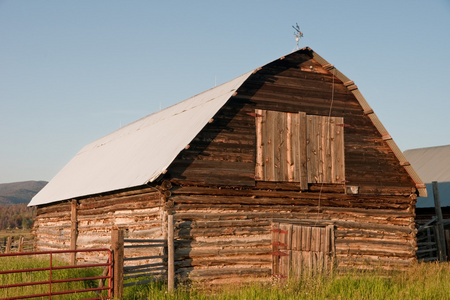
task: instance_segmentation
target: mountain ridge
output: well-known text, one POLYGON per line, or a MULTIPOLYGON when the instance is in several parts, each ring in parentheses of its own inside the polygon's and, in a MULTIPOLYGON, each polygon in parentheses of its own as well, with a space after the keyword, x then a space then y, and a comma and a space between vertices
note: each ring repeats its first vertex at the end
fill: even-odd
POLYGON ((7 183, 0 183, 0 205, 10 205, 19 204, 23 203, 28 204, 33 197, 49 182, 45 181, 37 181, 29 180, 31 181, 26 181, 7 183))

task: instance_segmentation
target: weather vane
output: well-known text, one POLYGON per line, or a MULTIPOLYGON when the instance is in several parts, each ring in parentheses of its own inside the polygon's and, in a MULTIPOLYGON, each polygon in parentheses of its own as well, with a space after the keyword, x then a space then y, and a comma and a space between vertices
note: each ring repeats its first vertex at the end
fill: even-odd
POLYGON ((299 41, 302 36, 303 38, 303 34, 300 30, 298 23, 296 23, 296 26, 292 26, 293 29, 294 27, 295 33, 294 31, 294 36, 296 39, 297 47, 297 51, 299 48, 299 41))

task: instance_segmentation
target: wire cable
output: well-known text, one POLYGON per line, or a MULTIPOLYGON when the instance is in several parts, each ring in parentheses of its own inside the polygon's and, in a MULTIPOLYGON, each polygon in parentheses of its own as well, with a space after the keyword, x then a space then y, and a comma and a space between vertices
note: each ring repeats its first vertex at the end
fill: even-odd
MULTIPOLYGON (((334 100, 335 84, 335 70, 336 70, 333 66, 332 76, 332 80, 331 99, 330 106, 328 114, 328 122, 327 135, 330 136, 330 125, 331 125, 330 121, 333 105, 334 100)), ((319 192, 318 204, 317 209, 317 216, 315 225, 317 225, 319 218, 320 211, 321 205, 321 197, 324 184, 323 179, 321 185, 319 192)))

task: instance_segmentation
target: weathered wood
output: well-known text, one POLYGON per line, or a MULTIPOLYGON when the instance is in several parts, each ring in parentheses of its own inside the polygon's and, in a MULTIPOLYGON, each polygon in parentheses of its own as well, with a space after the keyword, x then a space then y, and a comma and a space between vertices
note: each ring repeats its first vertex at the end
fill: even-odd
POLYGON ((168 236, 167 240, 168 250, 168 271, 167 269, 168 277, 168 291, 171 292, 174 290, 174 276, 175 272, 174 265, 174 222, 173 215, 168 215, 168 236))
MULTIPOLYGON (((71 205, 71 223, 70 244, 70 250, 76 250, 78 231, 77 210, 77 200, 73 199, 71 205)), ((77 263, 76 256, 76 252, 74 252, 70 254, 70 261, 71 265, 76 265, 77 263)))
POLYGON ((264 170, 263 147, 263 111, 258 109, 259 110, 255 110, 256 118, 255 116, 256 138, 256 145, 257 151, 256 150, 255 174, 255 180, 263 180, 264 178, 264 174, 263 170, 264 170))
POLYGON ((343 118, 307 115, 307 157, 308 183, 341 183, 345 180, 344 173, 344 144, 343 129, 336 124, 343 124, 343 118))
POLYGON ((225 268, 200 269, 192 270, 189 275, 189 278, 200 281, 205 280, 210 280, 218 278, 228 277, 237 275, 241 277, 246 275, 257 276, 268 276, 271 272, 270 268, 255 268, 249 267, 245 268, 235 267, 223 267, 225 268))
POLYGON ((436 216, 437 218, 437 234, 436 236, 437 240, 438 250, 439 261, 443 262, 448 260, 447 259, 447 252, 446 248, 445 235, 443 223, 443 217, 440 202, 438 183, 435 181, 432 182, 434 200, 436 216))
POLYGON ((217 239, 217 238, 210 239, 210 237, 205 237, 205 239, 198 241, 190 239, 176 240, 175 245, 179 248, 186 248, 193 247, 191 248, 202 247, 207 247, 211 248, 218 247, 222 249, 228 247, 228 248, 247 247, 261 247, 266 248, 270 245, 271 241, 270 237, 265 234, 258 236, 257 240, 250 240, 245 236, 237 236, 232 239, 226 238, 227 237, 217 239))
POLYGON ((21 253, 23 252, 24 238, 22 235, 19 239, 18 252, 21 253))
POLYGON ((7 239, 6 247, 5 249, 5 253, 11 253, 12 239, 12 238, 10 235, 7 239))
MULTIPOLYGON (((268 267, 272 262, 272 258, 270 254, 271 250, 270 248, 267 248, 266 253, 259 254, 251 253, 251 256, 247 253, 236 253, 225 256, 210 256, 206 257, 204 256, 190 257, 184 260, 176 260, 177 271, 186 268, 190 267, 196 269, 208 267, 238 266, 247 267, 252 266, 256 269, 262 267, 268 267)), ((270 244, 270 241, 267 243, 270 244)))
POLYGON ((272 252, 274 270, 274 274, 288 279, 292 274, 297 277, 303 274, 307 274, 318 273, 328 271, 332 268, 331 264, 335 251, 331 248, 332 240, 331 242, 333 226, 320 227, 297 225, 282 223, 277 223, 272 226, 280 229, 276 235, 272 235, 272 244, 277 246, 277 250, 272 252))
POLYGON ((122 299, 123 295, 123 276, 124 254, 123 250, 124 240, 124 231, 122 230, 113 229, 111 232, 111 246, 113 253, 113 294, 115 298, 122 299))
POLYGON ((273 220, 277 222, 289 222, 295 224, 302 224, 307 225, 311 223, 311 221, 315 222, 318 225, 335 225, 339 227, 354 229, 358 229, 377 230, 394 233, 402 233, 411 234, 415 232, 415 229, 407 226, 398 226, 387 224, 382 224, 366 223, 350 221, 336 220, 325 220, 317 219, 313 220, 303 219, 294 219, 296 218, 288 219, 280 219, 274 218, 273 220))
POLYGON ((80 200, 80 211, 86 211, 92 209, 100 209, 102 208, 108 211, 108 209, 110 210, 112 206, 116 205, 120 208, 125 208, 128 203, 128 208, 134 207, 139 208, 145 206, 149 206, 152 202, 157 204, 160 197, 158 193, 154 192, 147 195, 146 194, 142 195, 136 195, 105 199, 103 200, 92 200, 88 199, 84 200, 80 200))
MULTIPOLYGON (((314 199, 297 199, 283 198, 275 201, 274 198, 259 198, 258 202, 254 201, 251 204, 249 199, 244 203, 238 203, 230 200, 229 203, 223 204, 221 208, 241 208, 245 210, 251 209, 249 204, 256 205, 272 205, 293 206, 294 211, 303 210, 302 206, 313 206, 318 204, 314 199)), ((396 203, 384 204, 377 202, 372 203, 370 202, 366 203, 357 201, 359 202, 351 203, 351 207, 365 209, 401 209, 407 211, 411 217, 415 216, 411 209, 409 204, 396 203)), ((208 208, 208 203, 201 200, 190 200, 186 198, 179 201, 176 205, 180 208, 184 208, 190 205, 194 208, 208 208)), ((349 203, 342 200, 327 200, 323 202, 321 198, 321 207, 339 207, 340 204, 345 205, 349 203)), ((224 203, 219 200, 217 202, 213 201, 211 203, 224 203)), ((317 212, 317 205, 316 210, 317 212)))
POLYGON ((300 182, 300 189, 305 190, 308 183, 341 183, 344 179, 344 155, 343 130, 336 124, 343 125, 343 118, 307 115, 303 112, 299 113, 289 113, 273 111, 257 110, 261 117, 257 119, 256 124, 258 137, 257 156, 261 161, 261 167, 257 166, 258 178, 264 181, 287 182, 300 182))
POLYGON ((450 230, 446 229, 448 230, 445 230, 445 236, 446 244, 447 254, 447 258, 450 257, 450 230))
POLYGON ((307 164, 308 160, 307 155, 307 147, 308 143, 307 136, 307 125, 306 113, 302 112, 298 112, 298 124, 299 128, 297 140, 298 148, 298 161, 300 186, 300 190, 308 190, 308 175, 307 164))
POLYGON ((248 256, 261 255, 268 255, 271 249, 267 247, 261 248, 243 248, 239 249, 227 248, 223 249, 219 248, 212 249, 210 248, 206 249, 200 248, 195 249, 185 248, 177 248, 175 252, 175 260, 185 259, 189 259, 210 257, 210 258, 214 257, 219 256, 223 258, 227 256, 231 256, 235 257, 236 255, 243 254, 241 259, 245 260, 248 256))
POLYGON ((169 180, 166 180, 162 181, 162 182, 159 187, 162 190, 170 190, 172 187, 172 185, 170 181, 169 180))
MULTIPOLYGON (((401 211, 374 208, 370 209, 353 206, 346 207, 326 205, 318 207, 316 202, 302 201, 299 199, 292 199, 260 198, 256 199, 244 197, 213 196, 193 195, 188 197, 184 196, 175 196, 174 201, 177 207, 189 208, 180 204, 191 204, 190 207, 195 208, 203 208, 202 204, 206 204, 210 203, 215 204, 217 209, 234 207, 239 208, 242 212, 249 211, 261 211, 261 213, 267 213, 271 211, 276 211, 283 208, 288 209, 291 213, 295 212, 314 213, 324 213, 333 212, 333 214, 338 214, 367 217, 372 216, 386 216, 400 218, 404 218, 408 221, 413 221, 414 213, 405 210, 401 211), (294 207, 293 204, 302 204, 294 207)), ((323 199, 324 203, 328 200, 323 199)))

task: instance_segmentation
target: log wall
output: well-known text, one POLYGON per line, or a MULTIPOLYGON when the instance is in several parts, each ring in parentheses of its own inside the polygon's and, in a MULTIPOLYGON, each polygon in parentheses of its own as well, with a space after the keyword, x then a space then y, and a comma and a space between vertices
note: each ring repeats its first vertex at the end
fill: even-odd
POLYGON ((276 61, 265 66, 254 74, 238 89, 236 94, 214 117, 211 123, 206 125, 191 143, 189 148, 181 152, 169 168, 169 174, 180 183, 253 186, 255 182, 256 142, 255 109, 296 113, 301 112, 311 115, 342 117, 344 122, 345 171, 347 184, 371 189, 376 195, 378 188, 393 187, 416 187, 414 183, 396 157, 392 150, 383 138, 354 96, 343 83, 306 54, 298 53, 276 61))
POLYGON ((415 260, 416 242, 415 238, 414 215, 415 196, 407 193, 395 196, 349 196, 342 193, 323 193, 301 192, 284 189, 272 190, 253 188, 221 188, 190 186, 180 186, 173 189, 172 199, 174 203, 175 237, 176 241, 175 258, 176 273, 182 278, 188 277, 193 280, 206 281, 210 284, 261 280, 265 280, 271 273, 271 221, 310 225, 335 225, 335 242, 338 268, 355 267, 365 268, 382 267, 405 267, 415 260))
POLYGON ((305 53, 297 53, 264 66, 249 78, 213 119, 179 155, 169 168, 167 175, 177 187, 172 192, 177 244, 176 249, 176 267, 180 276, 212 282, 242 281, 244 276, 255 280, 271 274, 270 262, 271 238, 270 228, 272 220, 310 225, 335 225, 336 255, 339 267, 403 267, 415 260, 416 241, 414 224, 416 196, 415 184, 356 99, 345 84, 305 53), (276 182, 267 182, 255 179, 256 151, 256 125, 257 110, 266 110, 343 118, 345 163, 345 184, 308 184, 307 188, 300 188, 300 183, 276 182), (347 185, 359 187, 355 195, 346 194, 345 189, 347 185))
MULTIPOLYGON (((167 203, 164 193, 155 188, 141 188, 133 190, 92 197, 83 198, 77 201, 77 239, 76 243, 77 249, 96 248, 110 248, 111 228, 125 229, 126 238, 133 239, 160 239, 166 236, 166 220, 167 216, 164 209, 167 203)), ((35 247, 37 251, 54 250, 70 250, 71 238, 71 202, 62 202, 55 204, 38 207, 37 214, 33 229, 35 237, 35 247)), ((129 257, 157 255, 163 254, 163 247, 149 249, 136 248, 131 251, 126 250, 125 255, 129 257)), ((95 256, 98 253, 91 253, 91 258, 81 253, 77 255, 78 262, 86 260, 97 261, 103 261, 107 258, 95 256)))

